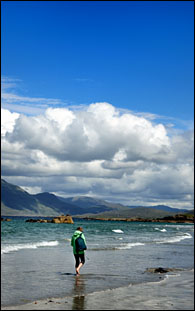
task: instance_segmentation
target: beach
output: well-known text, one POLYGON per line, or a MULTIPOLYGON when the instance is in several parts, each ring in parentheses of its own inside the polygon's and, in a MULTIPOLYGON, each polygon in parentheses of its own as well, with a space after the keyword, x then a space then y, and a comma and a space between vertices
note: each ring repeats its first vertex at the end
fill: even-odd
MULTIPOLYGON (((79 295, 79 290, 75 296, 71 297, 56 298, 50 297, 47 299, 35 301, 31 303, 21 305, 1 308, 4 310, 194 310, 194 270, 184 271, 173 274, 167 274, 164 279, 158 282, 150 282, 127 286, 119 288, 96 292, 84 295, 79 295)), ((75 276, 78 288, 82 282, 82 275, 78 276, 75 276)))
POLYGON ((1 304, 2 310, 58 310, 62 309, 67 310, 151 310, 156 309, 193 310, 194 276, 194 228, 193 224, 145 223, 133 223, 97 221, 93 220, 89 221, 76 219, 74 224, 28 223, 22 218, 13 219, 9 222, 3 222, 2 227, 1 262, 1 304), (80 276, 75 276, 75 261, 70 243, 71 237, 78 225, 83 227, 87 243, 87 250, 85 254, 85 263, 80 272, 80 276), (158 268, 164 268, 163 273, 157 273, 158 268))

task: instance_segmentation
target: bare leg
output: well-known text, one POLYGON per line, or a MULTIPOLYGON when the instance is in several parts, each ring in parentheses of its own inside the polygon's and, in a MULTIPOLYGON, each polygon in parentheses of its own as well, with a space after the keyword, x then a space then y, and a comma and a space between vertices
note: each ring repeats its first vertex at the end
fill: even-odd
POLYGON ((80 269, 83 265, 83 263, 80 263, 78 267, 76 269, 76 274, 79 275, 80 274, 79 271, 80 269))

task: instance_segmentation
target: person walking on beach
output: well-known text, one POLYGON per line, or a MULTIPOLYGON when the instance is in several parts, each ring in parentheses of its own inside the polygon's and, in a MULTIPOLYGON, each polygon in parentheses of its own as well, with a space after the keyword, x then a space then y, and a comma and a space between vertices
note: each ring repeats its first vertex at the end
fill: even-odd
POLYGON ((84 265, 85 261, 85 255, 84 251, 87 249, 85 237, 83 233, 83 229, 82 227, 78 227, 74 233, 71 240, 71 245, 73 248, 73 252, 75 259, 75 265, 76 273, 77 275, 81 274, 79 272, 80 268, 84 265))

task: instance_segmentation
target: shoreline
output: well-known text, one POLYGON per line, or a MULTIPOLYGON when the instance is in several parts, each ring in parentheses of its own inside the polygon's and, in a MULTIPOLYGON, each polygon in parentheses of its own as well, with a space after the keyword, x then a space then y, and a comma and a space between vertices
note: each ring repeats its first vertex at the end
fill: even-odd
MULTIPOLYGON (((179 273, 171 274, 166 274, 162 280, 155 282, 141 283, 118 288, 95 292, 84 295, 77 295, 58 298, 49 298, 28 303, 22 305, 8 306, 1 307, 1 310, 194 310, 194 270, 187 270, 185 271, 179 271, 179 273)), ((76 277, 79 283, 79 276, 75 276, 76 277)))
POLYGON ((74 223, 73 219, 89 220, 108 221, 113 221, 134 222, 142 222, 163 223, 167 223, 194 224, 194 215, 177 214, 173 216, 173 215, 162 217, 164 218, 155 218, 147 217, 149 218, 137 217, 125 217, 103 216, 98 216, 83 214, 85 215, 75 215, 69 216, 71 215, 63 216, 65 215, 57 216, 53 217, 55 216, 27 215, 20 216, 16 215, 6 215, 8 216, 2 215, 1 217, 1 221, 10 221, 13 219, 7 217, 23 217, 28 218, 26 217, 32 217, 26 220, 26 222, 35 222, 46 223, 44 222, 51 223, 74 223), (68 221, 60 221, 60 220, 61 217, 65 218, 69 218, 68 221), (53 218, 49 220, 45 219, 48 218, 53 218), (38 219, 38 217, 42 217, 42 219, 38 219), (59 221, 55 221, 58 217, 59 221))
POLYGON ((116 221, 133 222, 145 222, 168 223, 183 223, 194 224, 194 220, 190 219, 185 220, 177 219, 159 219, 141 218, 122 218, 116 217, 118 218, 102 217, 80 217, 76 216, 80 219, 89 220, 93 220, 110 221, 116 221))

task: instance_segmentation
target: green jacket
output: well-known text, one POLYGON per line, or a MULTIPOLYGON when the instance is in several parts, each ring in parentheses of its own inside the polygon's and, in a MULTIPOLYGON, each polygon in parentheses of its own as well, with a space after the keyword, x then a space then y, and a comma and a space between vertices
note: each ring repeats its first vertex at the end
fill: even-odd
MULTIPOLYGON (((71 245, 73 248, 73 253, 76 254, 77 254, 76 249, 75 241, 80 235, 82 233, 81 237, 84 239, 86 245, 86 243, 85 236, 84 235, 81 231, 77 230, 76 230, 73 235, 71 241, 71 245)), ((82 254, 85 252, 83 251, 79 251, 78 254, 82 254)))

